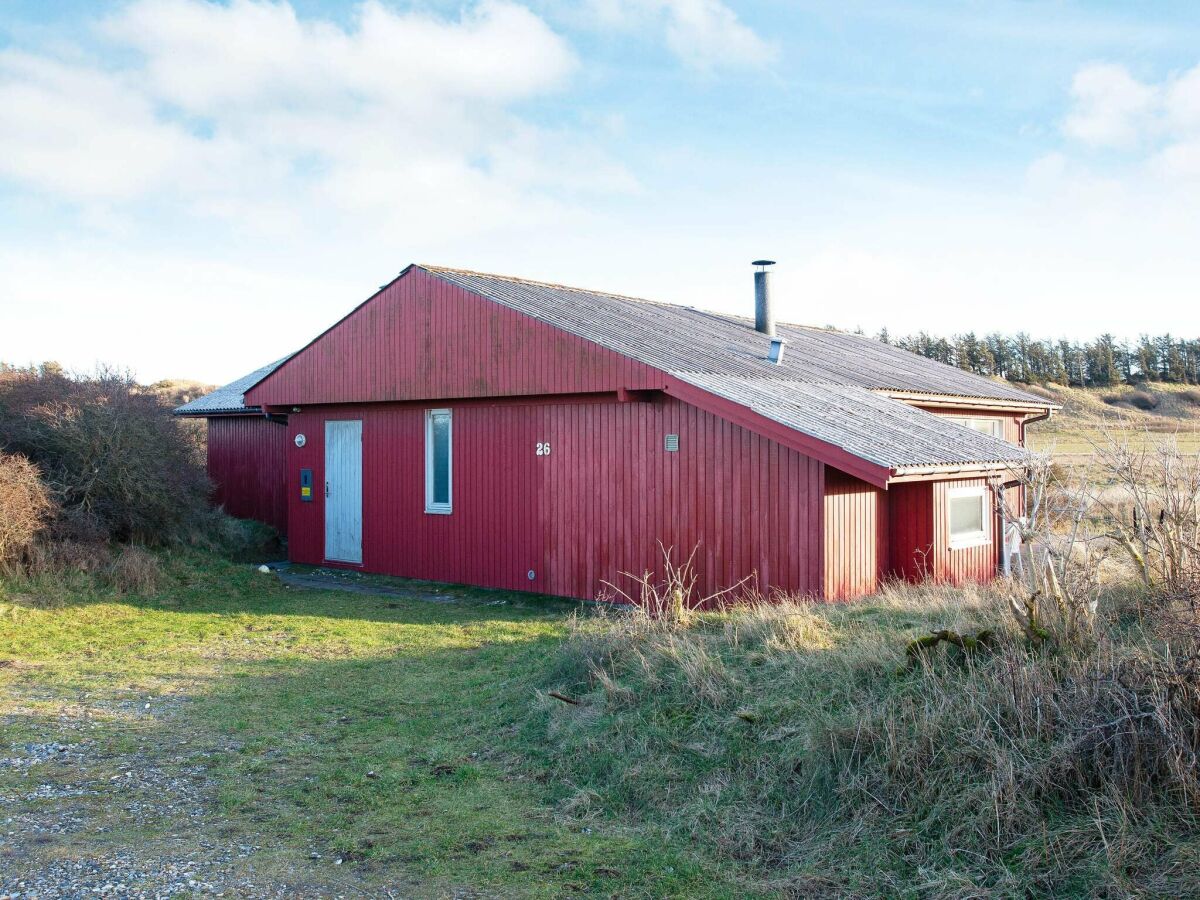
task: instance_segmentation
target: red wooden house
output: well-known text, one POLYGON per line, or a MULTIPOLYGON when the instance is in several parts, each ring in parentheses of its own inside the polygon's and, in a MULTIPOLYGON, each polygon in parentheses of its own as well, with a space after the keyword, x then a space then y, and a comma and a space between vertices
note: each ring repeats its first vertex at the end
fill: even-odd
POLYGON ((773 323, 766 270, 756 273, 759 305, 755 321, 593 291, 438 267, 414 265, 294 355, 179 409, 178 413, 209 418, 209 467, 228 511, 280 525, 287 533, 292 561, 591 599, 624 574, 658 570, 662 545, 695 556, 702 591, 711 592, 753 574, 760 587, 839 599, 869 594, 888 576, 985 581, 996 573, 1002 542, 994 495, 1024 466, 1024 427, 1055 408, 1042 398, 857 335, 773 323))

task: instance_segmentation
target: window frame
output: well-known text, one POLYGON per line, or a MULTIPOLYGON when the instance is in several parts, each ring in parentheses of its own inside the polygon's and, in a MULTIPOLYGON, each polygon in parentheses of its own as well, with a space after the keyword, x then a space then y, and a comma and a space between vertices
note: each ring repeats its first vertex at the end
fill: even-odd
POLYGON ((1000 440, 1008 440, 1005 436, 1005 421, 1002 417, 953 415, 948 418, 960 425, 983 434, 989 434, 980 428, 976 428, 970 423, 977 422, 988 422, 991 426, 990 436, 1000 440))
POLYGON ((986 485, 978 485, 948 489, 946 500, 946 519, 947 535, 950 549, 964 549, 987 545, 992 542, 992 517, 988 500, 992 490, 986 485), (981 530, 961 533, 955 536, 953 518, 954 500, 969 497, 978 498, 981 510, 981 530))
POLYGON ((448 408, 438 408, 425 410, 425 514, 450 515, 453 510, 453 410, 448 408), (447 442, 447 501, 439 502, 434 499, 434 461, 435 445, 433 429, 435 416, 445 415, 448 421, 447 442))

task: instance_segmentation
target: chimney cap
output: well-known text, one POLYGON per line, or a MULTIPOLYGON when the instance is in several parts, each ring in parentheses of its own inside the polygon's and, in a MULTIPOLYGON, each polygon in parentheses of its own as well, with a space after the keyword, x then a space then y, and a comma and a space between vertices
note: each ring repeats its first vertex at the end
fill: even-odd
POLYGON ((775 261, 774 260, 760 259, 758 260, 752 261, 751 265, 764 267, 774 265, 775 261))

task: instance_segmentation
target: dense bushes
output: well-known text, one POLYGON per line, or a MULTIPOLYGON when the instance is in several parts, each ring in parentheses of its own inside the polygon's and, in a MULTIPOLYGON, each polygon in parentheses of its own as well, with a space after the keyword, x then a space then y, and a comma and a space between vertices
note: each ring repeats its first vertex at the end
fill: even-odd
POLYGON ((1160 396, 1150 391, 1135 391, 1128 394, 1116 394, 1104 396, 1103 401, 1110 406, 1129 406, 1145 412, 1151 412, 1158 408, 1162 402, 1160 396))
POLYGON ((0 452, 0 571, 6 571, 19 561, 31 546, 55 508, 50 492, 42 481, 38 468, 23 456, 0 452))
POLYGON ((194 432, 172 419, 169 408, 156 395, 142 391, 128 375, 106 370, 89 377, 68 377, 55 367, 0 370, 0 448, 24 456, 38 467, 45 486, 53 493, 61 510, 52 523, 56 538, 86 542, 113 540, 159 545, 194 540, 210 520, 206 502, 210 487, 202 466, 200 448, 194 432))
POLYGON ((161 585, 163 555, 154 549, 188 544, 241 557, 264 558, 278 551, 277 536, 266 526, 233 520, 208 504, 210 484, 203 470, 202 431, 172 418, 163 387, 141 388, 126 375, 106 370, 87 377, 68 377, 55 365, 17 370, 0 365, 0 575, 0 590, 36 605, 59 605, 81 601, 98 590, 149 595, 161 585))

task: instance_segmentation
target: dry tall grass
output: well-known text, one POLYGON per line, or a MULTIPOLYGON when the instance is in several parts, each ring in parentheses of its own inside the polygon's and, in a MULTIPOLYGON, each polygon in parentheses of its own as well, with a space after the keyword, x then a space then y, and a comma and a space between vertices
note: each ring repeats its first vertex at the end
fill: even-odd
POLYGON ((1006 515, 1023 539, 1013 576, 983 588, 896 584, 854 605, 822 604, 791 597, 774 603, 741 591, 742 605, 706 611, 690 600, 688 567, 671 569, 662 585, 640 578, 633 609, 577 617, 556 673, 555 693, 577 700, 568 706, 548 698, 542 707, 554 763, 579 792, 564 807, 648 820, 742 866, 749 883, 800 895, 1021 896, 1195 895, 1200 864, 1200 569, 1200 464, 1162 447, 1141 455, 1128 449, 1101 456, 1105 478, 1065 476, 1042 460, 1028 475, 1029 508, 1006 515), (1129 566, 1109 566, 1113 556, 1135 561, 1139 578, 1129 566), (1111 504, 1114 485, 1129 501, 1111 504))
POLYGON ((1006 597, 989 589, 896 585, 858 605, 827 605, 797 600, 696 613, 684 624, 617 610, 579 617, 575 622, 556 675, 557 690, 580 701, 577 706, 546 699, 543 711, 554 764, 594 810, 651 821, 743 866, 750 882, 800 893, 873 893, 948 896, 1001 894, 1187 891, 1200 858, 1200 779, 1196 762, 1200 744, 1200 632, 1194 612, 1176 604, 1170 624, 1160 603, 1153 619, 1140 618, 1145 593, 1111 588, 1101 598, 1095 639, 1087 644, 1032 645, 1005 610, 1006 597), (973 652, 945 643, 912 659, 905 651, 912 639, 942 628, 969 635, 988 628, 994 639, 973 652))

